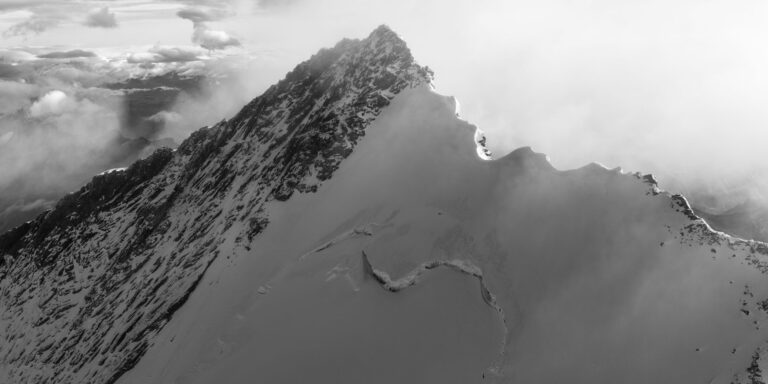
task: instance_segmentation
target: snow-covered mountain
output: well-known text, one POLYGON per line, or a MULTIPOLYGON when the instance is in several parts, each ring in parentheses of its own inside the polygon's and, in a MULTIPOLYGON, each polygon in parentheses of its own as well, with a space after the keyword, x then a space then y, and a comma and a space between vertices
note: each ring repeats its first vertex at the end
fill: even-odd
POLYGON ((229 120, 196 132, 175 151, 161 150, 125 170, 102 174, 40 217, 0 237, 0 382, 73 383, 241 383, 350 382, 382 383, 555 382, 701 383, 760 382, 768 336, 768 246, 715 232, 691 210, 685 198, 661 191, 651 176, 606 169, 595 164, 568 171, 554 170, 545 157, 525 147, 491 161, 482 132, 459 118, 456 100, 433 92, 430 69, 417 65, 402 39, 383 25, 364 40, 345 40, 307 60, 229 120))

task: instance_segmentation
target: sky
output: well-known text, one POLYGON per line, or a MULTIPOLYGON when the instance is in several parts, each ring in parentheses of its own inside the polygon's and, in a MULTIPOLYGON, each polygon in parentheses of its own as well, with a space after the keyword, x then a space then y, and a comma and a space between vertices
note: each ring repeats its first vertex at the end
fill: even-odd
MULTIPOLYGON (((722 209, 746 198, 768 200, 767 165, 764 148, 768 134, 768 53, 765 48, 768 37, 768 1, 683 0, 674 1, 538 0, 415 1, 411 0, 109 0, 0 0, 0 75, 19 69, 35 71, 37 81, 24 83, 7 75, 0 83, 0 160, 30 146, 47 148, 33 161, 19 168, 17 174, 28 174, 55 153, 75 147, 80 155, 57 157, 73 169, 80 169, 117 132, 130 136, 119 123, 121 95, 98 87, 105 82, 173 70, 214 78, 225 73, 231 81, 209 86, 197 97, 182 97, 174 107, 153 117, 169 127, 151 138, 167 136, 180 140, 197 127, 231 116, 237 109, 322 47, 330 46, 344 37, 363 38, 379 24, 387 24, 407 42, 417 60, 436 71, 436 92, 457 97, 462 107, 462 117, 484 130, 497 157, 522 145, 547 154, 559 169, 577 168, 595 160, 608 167, 656 174, 665 188, 685 192, 722 209), (22 130, 37 132, 34 139, 20 140, 22 130), (62 135, 74 123, 82 128, 62 135)), ((0 172, 0 186, 13 178, 0 172)))

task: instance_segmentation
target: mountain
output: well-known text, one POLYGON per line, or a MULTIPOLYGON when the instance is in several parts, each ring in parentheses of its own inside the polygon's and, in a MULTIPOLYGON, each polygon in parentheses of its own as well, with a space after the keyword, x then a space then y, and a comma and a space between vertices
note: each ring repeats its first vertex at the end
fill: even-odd
POLYGON ((595 164, 568 171, 555 170, 543 155, 524 147, 493 161, 484 146, 485 138, 478 128, 459 118, 457 100, 434 93, 430 69, 417 65, 403 40, 384 25, 363 40, 345 40, 302 63, 233 118, 195 132, 175 150, 163 149, 125 169, 102 174, 42 215, 0 237, 0 382, 90 383, 501 382, 614 382, 761 382, 768 333, 763 324, 768 318, 768 245, 715 232, 691 210, 686 198, 661 191, 652 176, 607 169, 595 164))

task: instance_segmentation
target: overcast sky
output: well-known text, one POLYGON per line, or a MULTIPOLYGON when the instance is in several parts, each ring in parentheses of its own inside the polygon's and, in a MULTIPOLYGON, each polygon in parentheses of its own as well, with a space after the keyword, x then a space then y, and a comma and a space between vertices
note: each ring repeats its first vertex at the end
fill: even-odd
MULTIPOLYGON (((104 57, 122 57, 121 63, 193 63, 198 59, 247 58, 249 63, 242 68, 251 98, 321 47, 331 45, 343 37, 364 37, 379 24, 386 23, 407 41, 418 61, 435 69, 437 92, 458 97, 464 117, 487 132, 491 146, 498 155, 525 144, 549 155, 556 167, 573 168, 595 161, 633 171, 653 172, 672 183, 692 184, 706 178, 707 187, 732 188, 733 181, 727 186, 712 185, 711 179, 755 180, 754 173, 766 169, 764 144, 768 138, 768 26, 768 2, 752 0, 669 1, 545 0, 506 1, 502 0, 449 1, 377 0, 270 0, 254 1, 198 0, 156 1, 134 0, 93 1, 83 0, 0 0, 0 45, 7 59, 22 50, 37 54, 85 51, 104 57)), ((229 102, 242 103, 238 97, 229 102)))

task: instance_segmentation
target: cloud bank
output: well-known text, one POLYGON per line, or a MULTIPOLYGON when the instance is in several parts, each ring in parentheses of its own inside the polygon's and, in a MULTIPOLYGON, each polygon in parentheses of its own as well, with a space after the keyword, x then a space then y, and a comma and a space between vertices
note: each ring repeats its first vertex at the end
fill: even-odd
POLYGON ((0 117, 0 163, 7 165, 0 169, 0 228, 9 216, 25 219, 48 206, 62 194, 75 189, 110 161, 110 150, 115 148, 115 142, 120 135, 119 104, 111 93, 71 87, 53 90, 35 83, 27 87, 9 91, 17 101, 15 111, 6 110, 0 117))
POLYGON ((203 53, 198 49, 194 49, 179 47, 165 47, 157 46, 152 48, 147 52, 142 52, 130 54, 126 60, 130 63, 180 63, 197 61, 201 60, 203 53))
MULTIPOLYGON (((206 85, 203 94, 181 97, 176 106, 153 114, 155 120, 183 133, 240 106, 323 46, 330 46, 343 37, 364 37, 379 24, 387 23, 407 41, 418 61, 435 69, 437 92, 456 96, 462 103, 463 117, 485 130, 490 147, 498 156, 524 145, 548 154, 558 168, 575 168, 593 161, 630 170, 656 173, 665 188, 690 194, 707 191, 723 196, 768 196, 768 186, 757 186, 767 173, 762 145, 768 138, 768 92, 768 59, 761 36, 768 34, 768 2, 749 0, 736 4, 724 0, 667 2, 658 0, 639 2, 540 0, 481 0, 470 2, 353 0, 289 1, 184 0, 184 9, 169 8, 167 17, 188 20, 193 24, 192 41, 202 49, 157 47, 123 57, 117 74, 156 75, 172 70, 196 72, 210 56, 242 51, 226 49, 243 44, 244 50, 259 53, 253 63, 231 66, 240 82, 206 85), (260 36, 244 42, 232 36, 260 36), (204 117, 207 102, 216 113, 204 117), (240 89, 228 93, 224 86, 240 89)), ((17 110, 55 89, 73 95, 61 82, 80 81, 85 87, 100 83, 104 72, 76 66, 51 67, 44 70, 53 74, 42 89, 18 102, 0 92, 0 109, 17 110)), ((5 32, 7 36, 41 32, 70 17, 45 8, 46 1, 18 2, 14 9, 35 9, 30 17, 5 32)), ((27 72, 0 60, 0 79, 17 82, 3 85, 23 93, 28 85, 17 83, 27 72)), ((81 18, 89 6, 76 15, 81 18)))
POLYGON ((41 54, 37 56, 38 58, 49 59, 62 59, 81 58, 85 58, 96 57, 96 54, 94 52, 77 49, 73 50, 52 52, 45 54, 41 54))
POLYGON ((193 29, 192 42, 208 50, 222 50, 227 48, 241 45, 240 41, 226 32, 212 29, 208 26, 207 22, 218 20, 228 15, 224 10, 217 8, 204 9, 200 8, 185 8, 177 12, 177 16, 183 19, 190 20, 193 24, 193 29))
POLYGON ((16 72, 5 71, 0 67, 0 119, 0 170, 0 232, 29 219, 66 193, 78 188, 96 174, 106 169, 126 165, 145 152, 162 145, 174 145, 173 141, 151 142, 169 136, 183 139, 193 127, 173 125, 173 131, 166 127, 177 122, 171 111, 154 116, 159 111, 171 108, 178 96, 193 92, 194 84, 207 75, 204 52, 201 48, 158 46, 126 57, 100 57, 88 51, 55 51, 37 56, 13 51, 0 51, 0 61, 16 72), (146 57, 146 60, 130 60, 134 57, 146 57))
POLYGON ((6 37, 25 36, 29 34, 39 34, 60 24, 62 20, 60 17, 56 16, 41 14, 34 14, 28 19, 13 25, 3 32, 3 36, 6 37))
POLYGON ((90 27, 109 28, 115 28, 118 26, 116 17, 114 13, 110 11, 108 7, 101 7, 103 8, 96 9, 89 12, 83 24, 90 27))
POLYGON ((437 91, 460 99, 464 118, 482 127, 494 153, 501 155, 523 145, 548 154, 558 169, 576 168, 593 161, 632 171, 654 172, 665 188, 690 194, 710 190, 724 196, 757 194, 757 174, 768 167, 763 147, 768 137, 768 92, 768 59, 761 36, 768 34, 768 3, 752 0, 737 4, 723 0, 667 2, 656 0, 637 2, 543 0, 539 1, 484 0, 446 4, 435 0, 419 1, 326 0, 322 1, 293 1, 290 7, 268 8, 254 16, 243 16, 234 32, 249 36, 269 36, 270 47, 281 50, 286 69, 322 46, 328 46, 344 36, 363 37, 379 24, 386 23, 405 39, 417 60, 435 70, 437 91))

